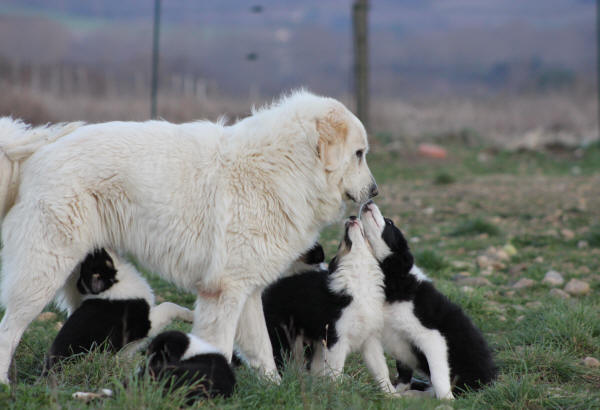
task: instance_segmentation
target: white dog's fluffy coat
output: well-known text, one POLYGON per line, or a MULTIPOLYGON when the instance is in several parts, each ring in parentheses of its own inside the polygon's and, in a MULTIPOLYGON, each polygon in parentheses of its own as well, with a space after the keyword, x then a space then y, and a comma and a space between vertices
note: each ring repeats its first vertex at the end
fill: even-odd
MULTIPOLYGON (((0 198, 7 212, 2 227, 3 242, 1 300, 7 311, 0 324, 0 382, 7 383, 9 362, 25 328, 67 281, 72 271, 92 248, 107 247, 131 253, 146 266, 186 290, 198 293, 193 332, 219 348, 230 359, 234 338, 250 363, 269 373, 276 372, 261 305, 261 291, 314 243, 321 228, 339 218, 344 197, 361 202, 378 192, 364 157, 368 149, 367 135, 360 121, 338 101, 304 92, 298 92, 228 127, 219 123, 199 122, 177 125, 155 120, 143 123, 117 122, 75 127, 55 141, 38 149, 28 158, 9 182, 19 185, 16 201, 0 198)), ((6 146, 12 137, 3 136, 1 166, 13 170, 6 146)), ((1 192, 15 193, 14 186, 1 192)))

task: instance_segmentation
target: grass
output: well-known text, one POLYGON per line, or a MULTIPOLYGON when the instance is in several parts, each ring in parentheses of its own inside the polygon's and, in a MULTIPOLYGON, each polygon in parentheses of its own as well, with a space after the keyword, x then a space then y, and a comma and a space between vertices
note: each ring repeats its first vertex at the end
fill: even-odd
MULTIPOLYGON (((600 359, 600 185, 600 148, 594 144, 577 157, 571 153, 514 153, 489 151, 485 163, 478 160, 482 147, 466 147, 458 144, 447 146, 450 158, 440 161, 421 159, 411 152, 401 153, 379 148, 369 155, 369 164, 380 185, 380 196, 377 201, 384 213, 402 227, 419 264, 450 299, 461 305, 483 332, 494 349, 500 372, 499 381, 481 391, 467 393, 449 405, 460 409, 571 408, 600 408, 600 369, 585 367, 581 359, 590 356, 600 359), (485 272, 476 262, 477 257, 503 247, 507 242, 515 246, 517 253, 486 273, 491 285, 465 291, 451 279, 460 272, 467 272, 474 277, 485 272), (540 282, 550 268, 561 272, 567 281, 576 278, 589 282, 593 290, 589 295, 565 300, 549 296, 550 287, 540 282), (510 286, 521 277, 530 277, 537 282, 533 287, 516 291, 510 286), (588 247, 577 246, 580 240, 588 241, 588 247), (576 176, 570 171, 576 166, 581 170, 576 176)), ((96 351, 65 364, 62 372, 56 372, 45 378, 40 376, 43 357, 65 316, 58 312, 55 319, 34 322, 26 332, 17 352, 11 373, 14 384, 10 390, 0 391, 0 408, 90 408, 125 409, 156 408, 175 409, 183 406, 185 389, 164 395, 160 387, 146 378, 134 378, 136 368, 144 362, 141 355, 128 358, 96 351), (74 391, 96 391, 101 388, 111 388, 115 396, 85 404, 70 398, 74 391)), ((292 362, 285 368, 280 386, 259 378, 251 369, 241 368, 236 371, 238 383, 234 396, 228 400, 218 399, 196 403, 197 408, 271 408, 434 409, 442 403, 433 399, 387 397, 379 391, 357 354, 349 358, 343 379, 334 382, 309 376, 292 362)), ((153 275, 149 275, 150 284, 161 298, 192 307, 195 298, 153 275)), ((341 232, 340 225, 336 224, 323 231, 320 239, 329 258, 336 251, 341 232)), ((169 327, 189 331, 189 324, 176 322, 169 327)), ((348 206, 347 214, 357 213, 353 206, 348 206)))
POLYGON ((493 224, 481 218, 472 219, 466 220, 458 224, 457 227, 452 230, 450 234, 452 236, 462 236, 477 235, 486 234, 492 236, 496 236, 500 234, 500 229, 493 224))

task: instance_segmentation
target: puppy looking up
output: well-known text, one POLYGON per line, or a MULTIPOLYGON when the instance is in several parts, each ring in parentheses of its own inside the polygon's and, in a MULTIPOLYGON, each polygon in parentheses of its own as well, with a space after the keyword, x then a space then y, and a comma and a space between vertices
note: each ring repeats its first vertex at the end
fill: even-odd
POLYGON ((345 233, 335 257, 329 265, 329 272, 311 271, 284 278, 267 288, 263 294, 263 306, 268 330, 277 364, 282 365, 284 355, 293 350, 294 357, 303 357, 302 342, 308 342, 315 349, 310 369, 314 374, 336 376, 341 375, 347 354, 360 350, 370 372, 386 392, 393 392, 394 388, 389 379, 389 373, 380 341, 383 324, 383 275, 364 238, 360 221, 354 216, 345 223, 345 233))
POLYGON ((493 361, 492 354, 482 334, 460 308, 435 289, 430 280, 415 266, 406 241, 401 232, 390 219, 384 218, 376 205, 371 201, 361 208, 361 218, 367 239, 376 258, 380 262, 385 278, 385 322, 383 333, 383 343, 386 351, 394 356, 400 363, 398 368, 404 376, 405 387, 400 385, 400 389, 408 387, 412 374, 405 371, 406 367, 423 371, 429 375, 436 397, 441 398, 453 398, 453 391, 456 393, 467 388, 476 389, 494 380, 497 374, 497 368, 493 361), (455 389, 451 390, 451 380, 455 381, 455 389))
POLYGON ((233 394, 235 383, 235 376, 224 355, 215 347, 191 334, 187 334, 177 331, 168 331, 160 334, 153 339, 146 352, 149 358, 148 367, 151 377, 160 380, 170 377, 170 381, 166 383, 165 388, 172 389, 191 384, 192 389, 188 394, 189 404, 199 398, 221 396, 228 397, 233 394))
POLYGON ((130 343, 156 334, 173 319, 178 318, 191 322, 193 318, 193 311, 167 301, 155 307, 155 299, 151 288, 131 263, 123 262, 121 258, 111 257, 108 251, 102 248, 87 255, 80 267, 80 275, 76 285, 81 297, 82 302, 69 317, 57 335, 49 351, 46 361, 46 370, 48 370, 61 358, 88 351, 95 346, 100 346, 106 343, 106 348, 112 351, 117 351, 130 343), (118 266, 114 265, 118 260, 118 266))

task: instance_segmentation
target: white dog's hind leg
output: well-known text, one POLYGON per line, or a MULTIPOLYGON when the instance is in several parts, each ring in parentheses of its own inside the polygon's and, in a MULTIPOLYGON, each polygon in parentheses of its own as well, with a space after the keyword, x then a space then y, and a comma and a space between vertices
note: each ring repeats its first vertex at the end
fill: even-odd
POLYGON ((384 350, 378 337, 371 337, 366 340, 362 347, 362 354, 367 367, 371 374, 378 383, 384 392, 389 393, 394 393, 396 390, 390 380, 388 367, 385 359, 384 350))
POLYGON ((248 296, 247 293, 241 292, 236 286, 231 289, 224 289, 219 292, 211 293, 202 293, 198 295, 194 312, 194 321, 192 329, 192 334, 201 338, 216 347, 224 354, 228 361, 231 361, 235 334, 241 312, 248 296))
POLYGON ((274 381, 279 382, 280 378, 274 361, 272 347, 266 326, 261 297, 263 288, 254 291, 248 298, 242 310, 236 333, 236 342, 250 366, 257 368, 274 381))
POLYGON ((12 357, 24 331, 31 322, 55 296, 56 292, 62 287, 79 260, 78 258, 71 258, 61 255, 58 250, 54 249, 52 254, 36 252, 24 257, 23 252, 13 249, 13 245, 7 243, 3 253, 4 258, 2 268, 2 292, 3 304, 7 308, 0 324, 0 383, 8 383, 8 371, 12 357), (28 266, 28 271, 17 271, 16 266, 28 266), (21 261, 14 261, 17 254, 21 261), (38 267, 37 271, 29 270, 33 267, 38 267))
POLYGON ((151 328, 148 335, 152 337, 156 335, 174 319, 180 319, 187 322, 193 322, 194 318, 194 313, 189 309, 170 302, 164 302, 151 308, 150 315, 151 328))

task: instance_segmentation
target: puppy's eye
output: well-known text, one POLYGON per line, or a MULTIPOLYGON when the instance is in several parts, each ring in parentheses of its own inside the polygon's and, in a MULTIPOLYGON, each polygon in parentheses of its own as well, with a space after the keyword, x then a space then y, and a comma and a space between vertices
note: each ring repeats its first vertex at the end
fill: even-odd
POLYGON ((356 153, 356 155, 359 160, 362 159, 364 152, 363 150, 357 150, 356 153))

